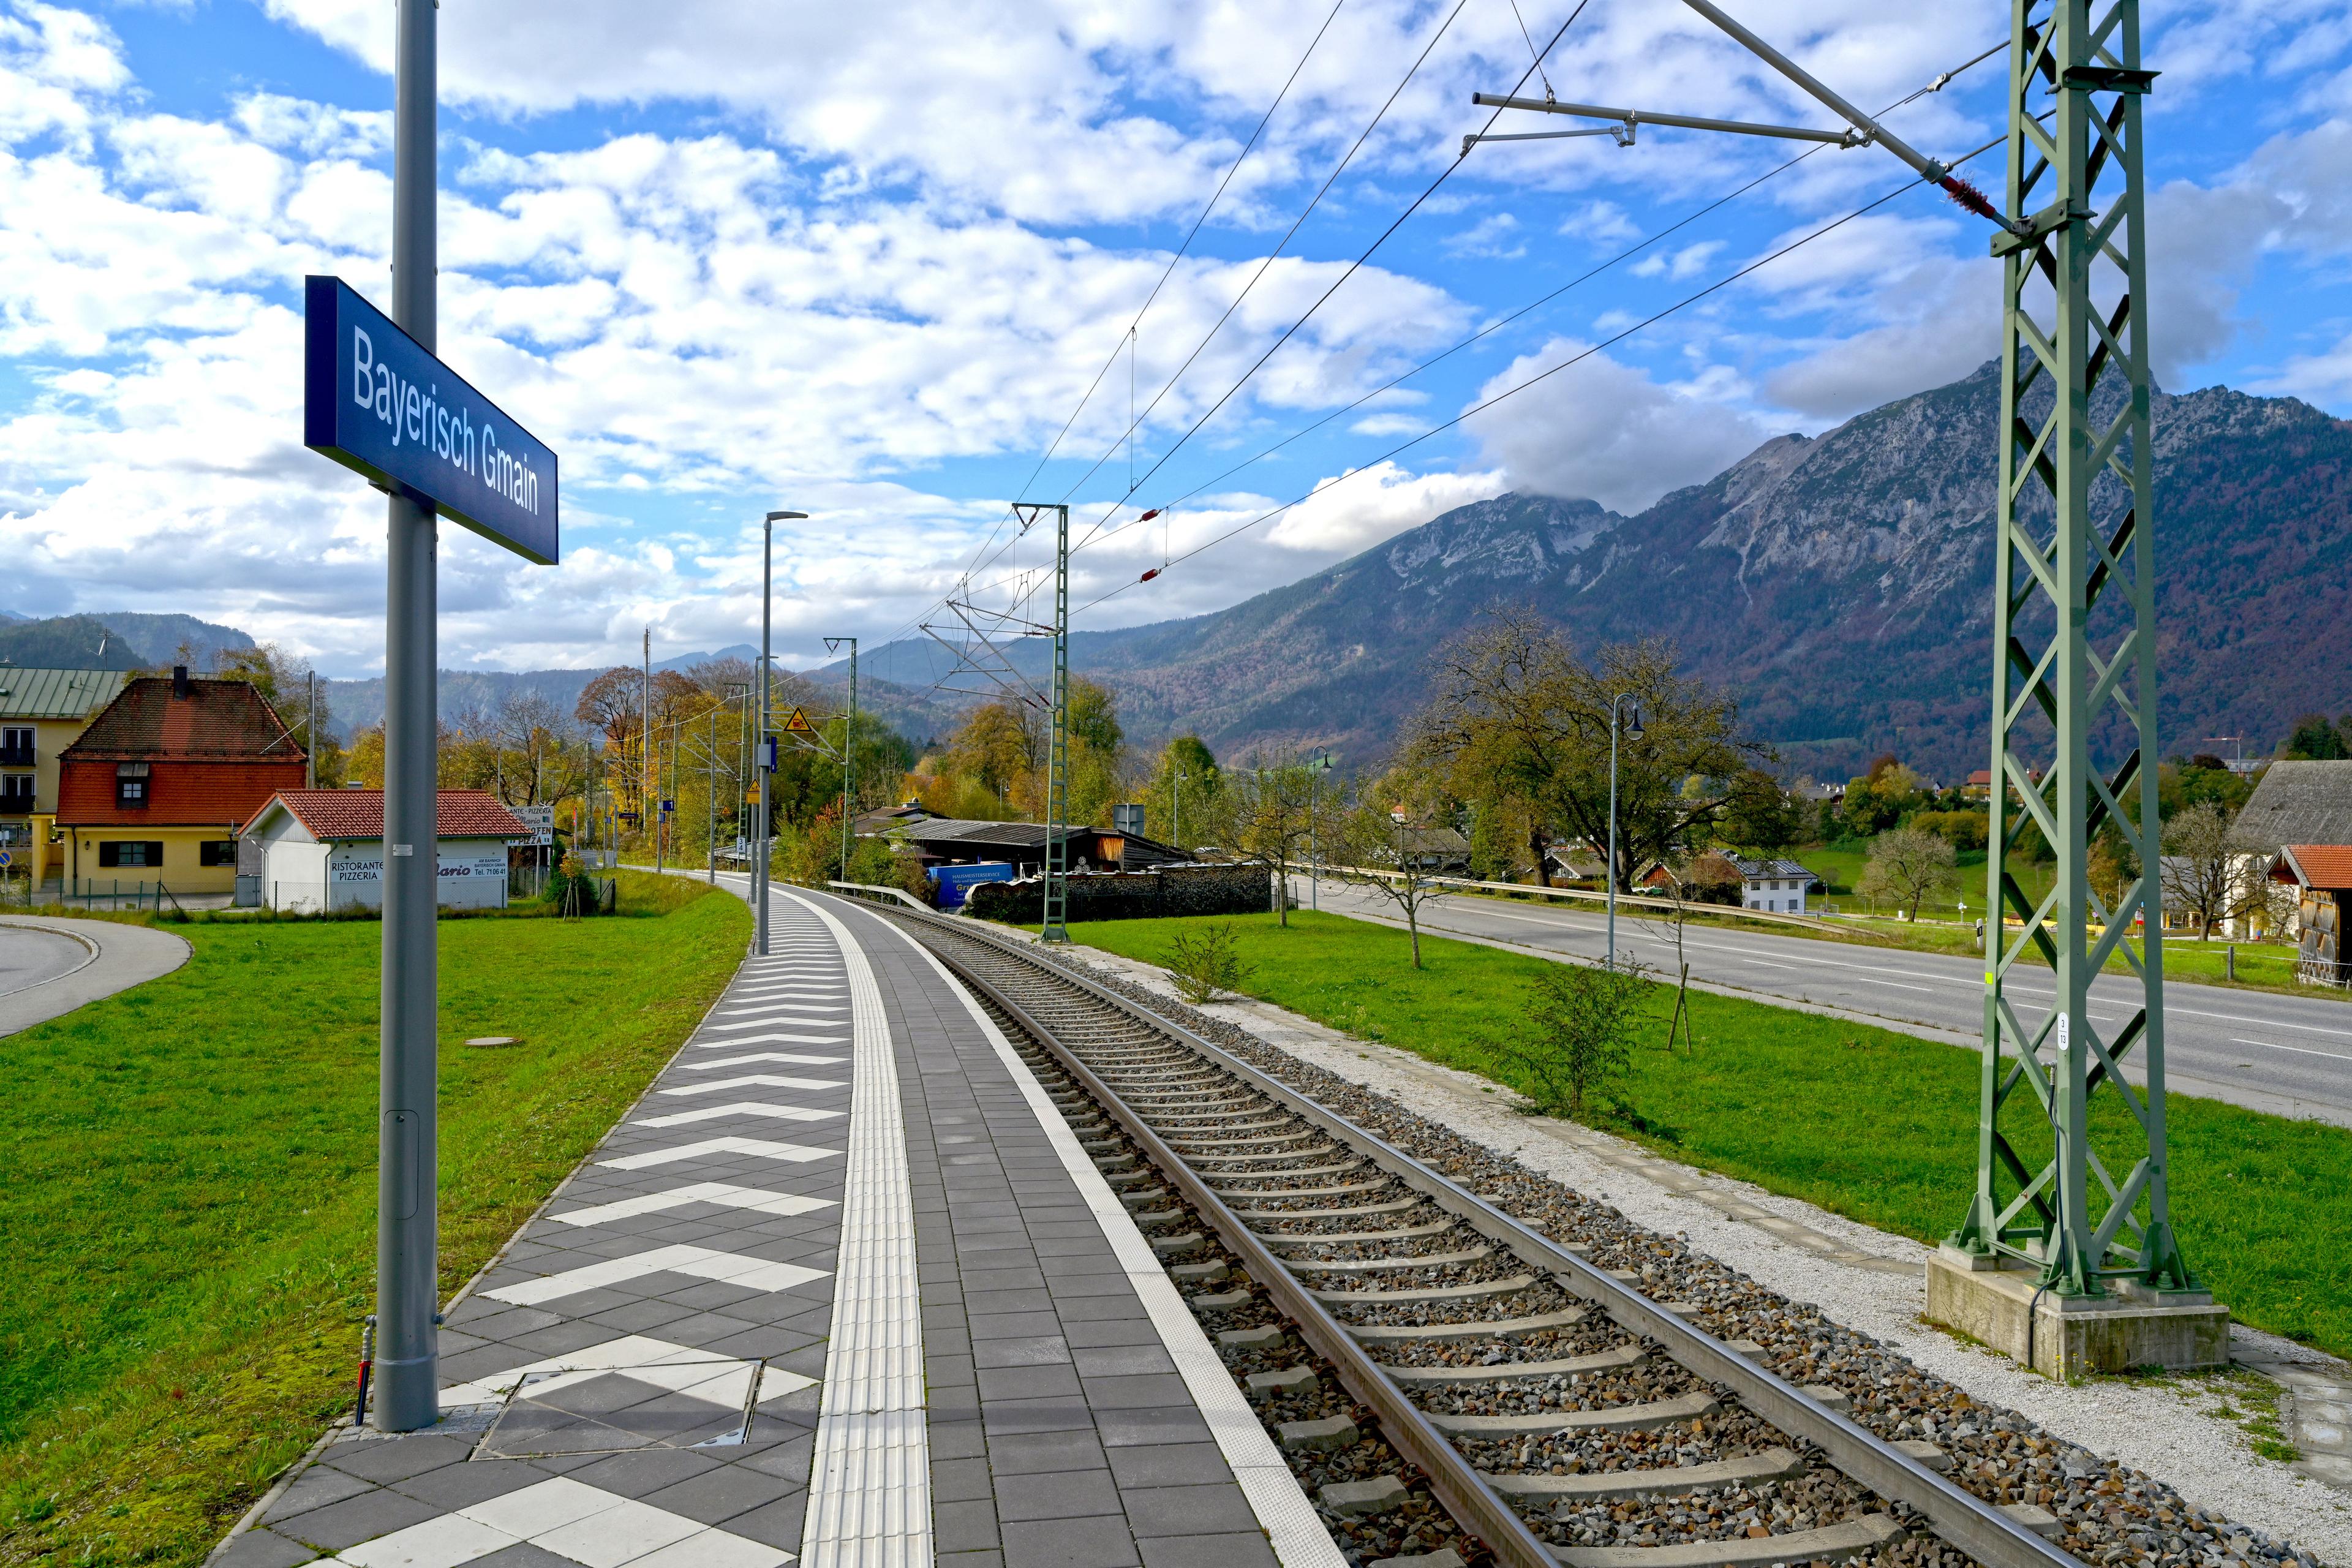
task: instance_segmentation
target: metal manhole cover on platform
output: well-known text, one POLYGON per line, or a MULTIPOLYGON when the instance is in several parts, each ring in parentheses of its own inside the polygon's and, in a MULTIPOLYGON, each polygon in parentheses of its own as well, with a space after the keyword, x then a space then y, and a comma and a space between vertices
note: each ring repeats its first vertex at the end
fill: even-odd
POLYGON ((532 1458, 575 1454, 730 1446, 744 1442, 756 1400, 771 1400, 809 1385, 811 1380, 749 1360, 713 1357, 614 1367, 558 1368, 528 1372, 499 1414, 475 1456, 478 1458, 532 1458))

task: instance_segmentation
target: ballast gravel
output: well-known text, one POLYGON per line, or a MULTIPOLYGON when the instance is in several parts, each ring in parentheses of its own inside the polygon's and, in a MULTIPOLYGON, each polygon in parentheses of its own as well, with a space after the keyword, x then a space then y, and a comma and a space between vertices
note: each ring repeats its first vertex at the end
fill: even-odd
MULTIPOLYGON (((2200 1412, 2231 1386, 2192 1378, 2051 1383, 1920 1322, 1925 1248, 1737 1182, 1719 1184, 1744 1203, 1825 1234, 1853 1253, 1912 1266, 1899 1273, 1828 1259, 1650 1182, 1597 1152, 1602 1136, 1580 1129, 1555 1138, 1490 1084, 1251 1002, 1196 1010, 1169 994, 1160 972, 1105 954, 1045 956, 1148 1006, 1394 1142, 1558 1239, 1587 1242, 1596 1266, 1633 1273, 1652 1298, 1692 1302, 1698 1325, 1723 1337, 1755 1339, 1782 1375, 1844 1392, 1856 1419, 1888 1439, 1927 1438, 1954 1457, 1953 1479, 1983 1498, 2044 1508, 2060 1521, 2059 1545, 2099 1568, 2264 1568, 2352 1562, 2352 1499, 2252 1454, 2236 1428, 2200 1412)), ((1738 1535, 1740 1489, 1729 1489, 1664 1521, 1646 1504, 1591 1502, 1562 1510, 1553 1537, 1561 1543, 1635 1545, 1738 1535)), ((1762 1489, 1748 1521, 1789 1531, 1801 1513, 1832 1523, 1848 1495, 1832 1477, 1816 1487, 1809 1482, 1762 1489)), ((1960 1554, 1916 1534, 1874 1554, 1874 1560, 1915 1568, 1958 1568, 1960 1554)), ((1537 1468, 1568 1465, 1580 1440, 1563 1434, 1528 1454, 1537 1468)), ((1381 1321, 1439 1323, 1460 1319, 1403 1305, 1382 1310, 1381 1321)), ((1538 1285, 1514 1310, 1557 1310, 1559 1291, 1538 1285)), ((2296 1347, 2237 1328, 2232 1332, 2292 1358, 2296 1347)))

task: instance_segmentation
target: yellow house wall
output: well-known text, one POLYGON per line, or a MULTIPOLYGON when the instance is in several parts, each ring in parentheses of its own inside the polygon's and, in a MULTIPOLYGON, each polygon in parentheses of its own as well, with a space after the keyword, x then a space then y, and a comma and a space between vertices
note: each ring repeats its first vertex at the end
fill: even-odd
POLYGON ((201 865, 199 846, 205 841, 235 839, 235 826, 194 827, 185 826, 110 826, 73 829, 68 836, 68 860, 63 871, 88 891, 93 882, 101 893, 117 880, 128 886, 160 881, 174 892, 234 892, 236 884, 235 862, 210 868, 201 865), (163 866, 109 868, 100 866, 100 845, 111 841, 161 842, 163 846, 163 866))

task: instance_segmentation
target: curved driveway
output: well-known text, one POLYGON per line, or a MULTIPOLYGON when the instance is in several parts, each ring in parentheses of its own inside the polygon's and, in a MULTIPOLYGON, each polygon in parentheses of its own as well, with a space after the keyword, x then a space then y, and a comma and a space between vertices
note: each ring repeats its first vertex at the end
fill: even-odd
MULTIPOLYGON (((2168 982, 2165 988, 2168 1079, 2174 1089, 2267 1110, 2352 1125, 2352 1005, 2342 1000, 2168 982)), ((1983 1001, 1982 964, 1977 958, 1863 946, 1694 924, 1685 932, 1685 952, 1695 984, 1868 1020, 1970 1046, 1979 1038, 1983 1001)), ((1601 914, 1475 897, 1451 896, 1431 901, 1422 923, 1425 931, 1598 960, 1606 947, 1601 914)), ((1650 923, 1620 911, 1618 945, 1654 969, 1673 970, 1672 944, 1650 923)), ((1398 924, 1392 901, 1327 880, 1320 885, 1320 902, 1328 910, 1398 924)), ((2104 975, 2093 984, 2093 1021, 2118 1025, 2135 1000, 2137 986, 2126 976, 2104 975)), ((2053 989, 2047 972, 2029 970, 2010 982, 2011 993, 2046 1006, 2053 989)))
POLYGON ((175 970, 188 960, 192 950, 183 938, 151 928, 113 922, 64 918, 0 916, 0 1036, 8 1035, 175 970))

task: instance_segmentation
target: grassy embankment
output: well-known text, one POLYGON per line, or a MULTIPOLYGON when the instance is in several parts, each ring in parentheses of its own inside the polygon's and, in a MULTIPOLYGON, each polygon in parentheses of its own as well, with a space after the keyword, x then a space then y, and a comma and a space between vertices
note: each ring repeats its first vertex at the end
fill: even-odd
MULTIPOLYGON (((0 1563, 196 1563, 271 1478, 349 1404, 362 1316, 371 1309, 375 1204, 378 922, 290 920, 171 924, 195 950, 179 972, 1 1041, 0 1268, 0 1563)), ((487 1260, 630 1103, 707 1009, 739 960, 751 917, 741 901, 680 880, 626 877, 622 916, 586 920, 462 919, 441 923, 440 1290, 445 1300, 487 1260), (521 1037, 518 1047, 467 1050, 459 1041, 493 1033, 521 1037)))
MULTIPOLYGON (((1601 1123, 1675 1159, 1735 1175, 1885 1229, 1933 1243, 1958 1221, 1973 1182, 1979 1058, 1973 1052, 1885 1030, 1751 1002, 1692 993, 1696 1053, 1658 1049, 1672 996, 1661 987, 1622 1095, 1647 1130, 1617 1120, 1601 1123)), ((2343 1353, 2352 1352, 2352 1217, 2338 1195, 2352 1187, 2352 1133, 2177 1095, 2168 1100, 2174 1218, 2189 1261, 2241 1321, 2343 1353)), ((1425 970, 1412 971, 1402 931, 1300 910, 1286 931, 1269 915, 1234 918, 1249 994, 1335 1027, 1508 1083, 1488 1044, 1514 1027, 1541 959, 1425 935, 1425 970)), ((1165 963, 1178 920, 1075 924, 1076 941, 1146 962, 1165 963)), ((2112 1094, 2101 1096, 2107 1132, 2119 1139, 2126 1112, 2112 1094)), ((2026 1128, 2014 1135, 2029 1161, 2047 1157, 2046 1135, 2036 1155, 2026 1128)))

